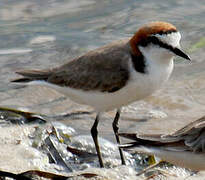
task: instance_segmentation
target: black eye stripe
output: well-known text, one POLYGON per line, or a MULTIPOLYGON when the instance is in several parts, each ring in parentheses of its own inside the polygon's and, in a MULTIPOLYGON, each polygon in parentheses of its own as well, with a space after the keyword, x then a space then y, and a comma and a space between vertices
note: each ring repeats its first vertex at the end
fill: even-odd
POLYGON ((174 29, 172 30, 165 31, 161 31, 157 33, 155 33, 161 35, 170 34, 174 32, 176 32, 178 31, 174 29))
POLYGON ((153 44, 157 45, 161 47, 169 50, 173 52, 174 50, 174 48, 170 45, 168 45, 168 44, 161 41, 156 37, 154 36, 148 36, 150 37, 146 37, 148 38, 146 39, 141 40, 138 44, 140 46, 145 47, 152 43, 153 44))

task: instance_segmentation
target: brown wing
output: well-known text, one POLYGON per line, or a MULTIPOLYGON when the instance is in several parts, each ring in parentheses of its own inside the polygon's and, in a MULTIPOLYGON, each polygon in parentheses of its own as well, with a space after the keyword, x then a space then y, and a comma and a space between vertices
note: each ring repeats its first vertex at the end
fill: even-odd
POLYGON ((90 52, 60 67, 52 69, 46 70, 30 70, 20 71, 16 73, 23 75, 25 77, 11 81, 14 82, 28 82, 36 80, 43 80, 57 85, 62 86, 85 90, 98 90, 104 92, 113 92, 118 90, 125 86, 126 83, 129 78, 128 62, 131 57, 130 52, 130 47, 127 40, 123 40, 103 47, 90 52))
POLYGON ((129 52, 120 46, 109 46, 90 52, 85 55, 78 58, 58 68, 53 70, 51 75, 48 77, 47 81, 54 84, 61 86, 67 86, 73 88, 86 90, 98 90, 104 92, 113 92, 118 90, 124 87, 129 77, 128 64, 129 52))
POLYGON ((51 73, 51 71, 49 70, 22 70, 15 73, 22 75, 23 77, 16 79, 15 79, 10 82, 24 83, 36 80, 47 80, 51 73))

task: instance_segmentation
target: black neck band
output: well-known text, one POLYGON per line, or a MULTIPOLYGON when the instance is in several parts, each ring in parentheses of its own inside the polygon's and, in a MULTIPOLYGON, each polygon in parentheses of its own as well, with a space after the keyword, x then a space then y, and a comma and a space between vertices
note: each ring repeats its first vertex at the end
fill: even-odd
POLYGON ((146 66, 145 62, 144 57, 142 54, 139 56, 138 56, 131 54, 131 56, 132 62, 136 71, 140 73, 144 73, 145 75, 146 71, 146 66))

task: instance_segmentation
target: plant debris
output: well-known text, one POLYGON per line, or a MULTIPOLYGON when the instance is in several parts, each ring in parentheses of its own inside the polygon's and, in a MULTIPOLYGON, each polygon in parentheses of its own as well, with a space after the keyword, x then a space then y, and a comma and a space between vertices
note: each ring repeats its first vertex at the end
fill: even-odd
MULTIPOLYGON (((4 107, 0 107, 0 120, 1 120, 8 123, 8 122, 14 124, 24 124, 37 122, 38 123, 44 123, 46 122, 44 117, 42 115, 29 112, 27 112, 15 109, 4 107)), ((1 123, 3 123, 2 121, 1 123)))

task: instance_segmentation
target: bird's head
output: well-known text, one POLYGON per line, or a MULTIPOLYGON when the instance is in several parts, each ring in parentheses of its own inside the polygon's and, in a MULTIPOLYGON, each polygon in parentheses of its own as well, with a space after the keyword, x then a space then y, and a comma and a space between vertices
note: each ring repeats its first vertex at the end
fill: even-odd
POLYGON ((181 50, 180 45, 181 34, 177 30, 175 26, 169 23, 165 22, 151 22, 141 27, 130 40, 131 50, 132 48, 132 53, 137 56, 138 55, 143 54, 146 58, 153 59, 165 60, 166 59, 172 59, 173 56, 179 56, 188 60, 190 60, 190 57, 181 50))

